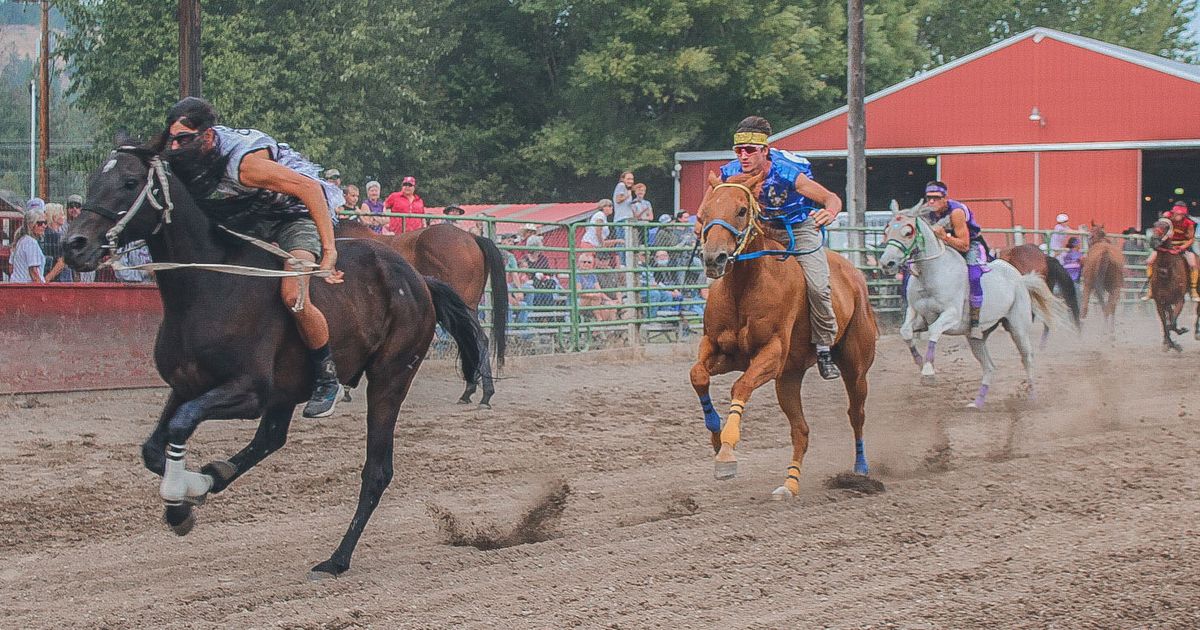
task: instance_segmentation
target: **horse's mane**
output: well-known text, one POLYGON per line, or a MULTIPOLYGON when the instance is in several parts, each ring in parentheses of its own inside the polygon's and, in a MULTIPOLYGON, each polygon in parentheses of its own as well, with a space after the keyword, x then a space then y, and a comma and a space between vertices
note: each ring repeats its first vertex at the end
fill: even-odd
POLYGON ((728 178, 725 183, 745 184, 756 196, 761 194, 762 186, 765 180, 765 174, 752 175, 744 173, 739 173, 728 178), (753 183, 747 186, 747 182, 753 183))

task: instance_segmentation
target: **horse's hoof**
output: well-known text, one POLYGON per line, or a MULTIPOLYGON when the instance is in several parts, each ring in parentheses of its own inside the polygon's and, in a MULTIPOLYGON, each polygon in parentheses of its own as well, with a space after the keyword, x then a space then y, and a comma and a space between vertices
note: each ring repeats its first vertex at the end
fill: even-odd
POLYGON ((339 577, 348 567, 342 567, 330 560, 326 560, 311 568, 308 577, 308 581, 320 581, 326 579, 339 577))
POLYGON ((492 406, 488 403, 480 402, 477 407, 477 410, 491 410, 492 406))
POLYGON ((982 408, 982 404, 975 402, 977 401, 972 401, 966 405, 966 408, 969 409, 977 410, 982 408))
POLYGON ((461 405, 470 404, 470 400, 471 399, 463 397, 465 398, 461 398, 455 403, 461 405))
POLYGON ((352 402, 352 397, 351 393, 349 389, 345 389, 342 400, 344 402, 352 402))
POLYGON ((180 503, 166 506, 164 510, 163 520, 178 537, 186 536, 193 528, 195 524, 195 517, 192 503, 181 502, 180 503))
POLYGON ((720 480, 726 480, 734 478, 737 472, 737 464, 736 460, 731 462, 716 462, 714 472, 715 479, 720 480))
POLYGON ((780 486, 774 490, 771 495, 771 500, 780 501, 792 499, 796 496, 785 486, 780 486))
POLYGON ((920 380, 921 384, 928 386, 934 385, 937 383, 937 379, 936 375, 925 375, 923 374, 920 380))
POLYGON ((865 463, 856 463, 854 467, 854 473, 863 476, 869 476, 869 466, 865 463))

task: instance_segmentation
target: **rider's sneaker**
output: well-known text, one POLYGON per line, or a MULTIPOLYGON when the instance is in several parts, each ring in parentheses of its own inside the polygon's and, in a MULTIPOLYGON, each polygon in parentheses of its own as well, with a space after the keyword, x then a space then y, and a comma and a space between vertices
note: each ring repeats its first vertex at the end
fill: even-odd
POLYGON ((303 416, 307 418, 324 418, 333 414, 337 402, 341 400, 345 392, 343 385, 335 379, 318 381, 314 387, 313 394, 303 411, 303 416))
POLYGON ((821 377, 825 380, 833 380, 841 377, 840 371, 832 359, 830 350, 818 351, 817 356, 817 366, 821 377))

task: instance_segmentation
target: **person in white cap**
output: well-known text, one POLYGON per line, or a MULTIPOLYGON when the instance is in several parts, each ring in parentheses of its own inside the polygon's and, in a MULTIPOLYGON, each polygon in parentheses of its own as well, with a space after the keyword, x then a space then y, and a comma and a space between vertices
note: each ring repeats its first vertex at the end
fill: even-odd
POLYGON ((1057 258, 1068 249, 1067 244, 1069 237, 1069 216, 1065 213, 1061 213, 1056 216, 1056 224, 1053 229, 1053 233, 1050 237, 1049 246, 1050 250, 1049 254, 1057 258))

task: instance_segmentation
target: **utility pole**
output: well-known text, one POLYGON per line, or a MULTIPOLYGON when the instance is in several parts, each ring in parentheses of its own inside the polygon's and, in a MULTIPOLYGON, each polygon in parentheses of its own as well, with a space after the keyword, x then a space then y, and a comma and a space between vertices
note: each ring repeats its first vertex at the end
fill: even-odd
POLYGON ((47 166, 50 139, 49 130, 49 108, 51 97, 49 82, 50 47, 49 42, 50 35, 49 28, 49 0, 41 0, 39 82, 38 121, 39 133, 37 182, 38 196, 44 199, 49 197, 49 177, 47 166))
POLYGON ((179 27, 179 88, 180 98, 191 96, 202 97, 202 64, 200 47, 201 33, 201 11, 200 0, 179 0, 177 12, 179 27))
MULTIPOLYGON (((864 15, 863 0, 848 0, 848 82, 847 189, 846 193, 850 225, 857 228, 864 227, 867 201, 867 174, 865 153, 866 131, 864 99, 865 95, 865 76, 864 15)), ((852 249, 862 250, 865 242, 863 231, 855 231, 850 234, 849 242, 852 249)), ((863 263, 862 251, 855 251, 851 259, 857 266, 863 263)))

